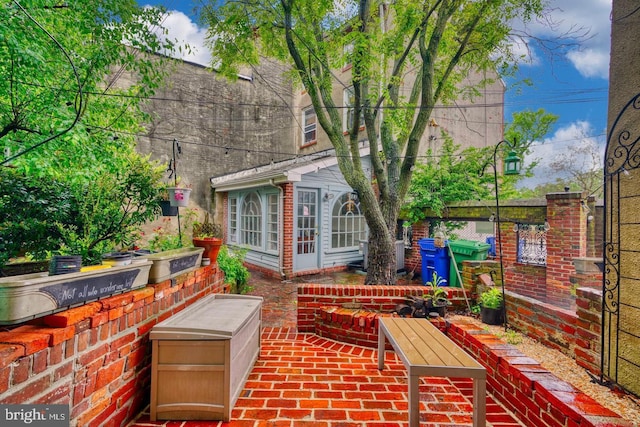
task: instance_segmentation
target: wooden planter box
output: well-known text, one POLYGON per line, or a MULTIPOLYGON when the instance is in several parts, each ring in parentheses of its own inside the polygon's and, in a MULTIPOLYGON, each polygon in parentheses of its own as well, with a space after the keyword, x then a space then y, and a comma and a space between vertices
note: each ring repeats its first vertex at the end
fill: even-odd
POLYGON ((163 281, 194 270, 201 265, 202 254, 204 250, 203 248, 191 247, 193 248, 183 248, 161 252, 145 256, 148 260, 153 262, 149 274, 149 283, 158 283, 163 281))
POLYGON ((204 298, 177 314, 153 327, 150 333, 152 344, 151 398, 150 411, 151 420, 230 420, 231 411, 259 355, 262 297, 225 294, 214 294, 204 298))
POLYGON ((20 323, 35 318, 47 315, 89 302, 144 286, 148 283, 148 276, 152 262, 143 260, 125 266, 111 267, 88 271, 50 276, 48 272, 38 273, 0 278, 0 325, 6 325, 20 323))

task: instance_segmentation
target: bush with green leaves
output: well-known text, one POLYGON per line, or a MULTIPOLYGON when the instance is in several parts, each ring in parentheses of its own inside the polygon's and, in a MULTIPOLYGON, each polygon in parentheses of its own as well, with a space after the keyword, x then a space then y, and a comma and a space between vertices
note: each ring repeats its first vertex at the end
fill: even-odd
POLYGON ((100 170, 90 181, 65 183, 29 175, 12 168, 0 168, 0 266, 23 251, 28 252, 35 260, 44 259, 51 254, 77 254, 83 256, 83 265, 100 264, 102 254, 115 249, 128 247, 137 239, 141 225, 156 218, 160 212, 158 201, 163 168, 144 157, 133 154, 121 159, 122 167, 114 171, 100 170))
POLYGON ((218 266, 223 272, 225 276, 225 283, 230 284, 232 293, 240 294, 244 294, 249 291, 248 282, 250 275, 248 270, 243 264, 247 249, 234 248, 232 251, 227 245, 223 245, 220 249, 217 260, 218 266))
POLYGON ((496 287, 492 287, 480 294, 480 303, 481 307, 493 309, 498 309, 502 307, 503 300, 503 296, 500 288, 496 287))
POLYGON ((66 184, 53 180, 28 176, 14 168, 0 167, 0 268, 11 258, 27 251, 34 259, 39 260, 45 259, 48 253, 59 248, 62 237, 58 224, 64 224, 68 227, 75 227, 74 219, 78 217, 78 210, 77 201, 71 188, 66 184))

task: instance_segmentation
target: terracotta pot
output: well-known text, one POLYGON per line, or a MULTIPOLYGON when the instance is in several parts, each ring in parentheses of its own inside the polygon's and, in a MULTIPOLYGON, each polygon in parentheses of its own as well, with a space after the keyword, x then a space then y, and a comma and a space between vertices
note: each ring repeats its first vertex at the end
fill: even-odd
POLYGON ((222 239, 218 238, 193 238, 192 241, 194 246, 204 248, 203 258, 208 258, 211 263, 216 263, 217 258, 220 248, 223 243, 222 239))

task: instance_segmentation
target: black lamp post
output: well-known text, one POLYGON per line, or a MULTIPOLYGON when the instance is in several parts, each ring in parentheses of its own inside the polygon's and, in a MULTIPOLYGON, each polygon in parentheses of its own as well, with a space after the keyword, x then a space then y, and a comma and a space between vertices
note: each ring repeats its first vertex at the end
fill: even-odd
MULTIPOLYGON (((507 330, 507 320, 504 277, 503 259, 501 235, 500 221, 499 189, 498 184, 497 153, 501 144, 505 143, 511 150, 508 155, 504 160, 504 167, 503 171, 504 175, 519 175, 521 167, 521 161, 514 149, 514 145, 506 140, 500 140, 494 148, 492 165, 494 173, 494 182, 496 205, 496 214, 495 218, 497 231, 497 239, 501 281, 503 301, 503 319, 505 330, 507 330)), ((481 174, 490 162, 489 161, 483 166, 481 174)))

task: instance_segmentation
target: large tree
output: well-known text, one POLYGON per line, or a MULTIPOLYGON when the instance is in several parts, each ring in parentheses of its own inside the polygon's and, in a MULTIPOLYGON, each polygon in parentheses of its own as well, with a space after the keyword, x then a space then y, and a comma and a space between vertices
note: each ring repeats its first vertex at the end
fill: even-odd
POLYGON ((136 137, 145 118, 140 104, 153 93, 169 70, 161 57, 146 54, 161 51, 168 54, 177 46, 162 37, 161 23, 166 14, 159 8, 141 8, 135 0, 11 0, 0 3, 0 157, 0 165, 10 165, 13 171, 0 173, 0 182, 16 184, 0 193, 0 265, 20 249, 30 251, 37 256, 65 245, 95 259, 107 247, 130 242, 136 227, 156 216, 161 170, 135 151, 136 137), (119 82, 125 72, 136 77, 135 81, 119 82), (57 183, 39 189, 46 182, 57 183), (14 207, 16 200, 20 201, 20 210, 14 207))
POLYGON ((0 164, 11 164, 30 173, 91 181, 91 170, 118 167, 118 150, 130 150, 135 143, 135 132, 139 131, 144 117, 140 106, 143 99, 152 94, 168 71, 159 60, 143 53, 150 51, 170 52, 176 47, 174 43, 163 39, 160 25, 165 15, 163 10, 156 8, 140 8, 135 0, 80 0, 69 2, 54 0, 11 0, 0 5, 0 84, 0 147, 5 158, 0 164), (135 76, 137 81, 123 86, 119 81, 124 71, 135 76))
POLYGON ((516 19, 527 21, 542 13, 545 0, 403 0, 390 2, 366 0, 244 0, 213 4, 203 10, 202 16, 210 29, 209 36, 217 70, 229 76, 235 75, 242 64, 256 64, 262 54, 292 64, 293 74, 310 96, 320 124, 336 150, 339 167, 349 185, 357 191, 370 231, 369 259, 366 284, 396 284, 395 235, 398 213, 407 192, 423 134, 435 105, 475 94, 478 88, 461 88, 461 82, 468 73, 485 70, 505 70, 511 61, 510 41, 511 23, 516 19), (352 126, 343 136, 341 105, 332 95, 336 87, 353 89, 354 108, 352 126), (363 124, 366 130, 375 180, 375 187, 368 178, 359 156, 358 132, 363 124), (338 81, 333 72, 348 61, 352 64, 351 81, 338 81))

